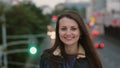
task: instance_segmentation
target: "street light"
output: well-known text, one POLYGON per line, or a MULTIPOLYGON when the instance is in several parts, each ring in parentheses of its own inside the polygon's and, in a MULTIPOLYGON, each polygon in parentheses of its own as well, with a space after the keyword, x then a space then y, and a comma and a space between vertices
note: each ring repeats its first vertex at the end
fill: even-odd
MULTIPOLYGON (((3 14, 7 11, 5 10, 8 10, 8 7, 9 9, 12 2, 11 0, 7 1, 9 0, 2 0, 3 6, 2 12, 3 12, 1 15, 0 20, 1 18, 2 24, 2 35, 3 45, 3 49, 6 49, 7 47, 7 42, 6 33, 7 35, 6 30, 6 21, 5 14, 3 14)), ((3 52, 4 60, 3 58, 4 68, 8 68, 8 65, 7 56, 6 52, 3 52)))
POLYGON ((28 41, 29 42, 28 45, 28 50, 29 54, 34 56, 35 55, 37 54, 38 50, 37 43, 37 39, 33 36, 31 35, 28 41))
MULTIPOLYGON (((6 20, 4 14, 1 16, 2 26, 2 37, 3 45, 3 49, 6 49, 7 45, 6 30, 6 20)), ((7 62, 8 64, 7 60, 7 56, 5 52, 3 52, 4 58, 4 67, 7 68, 7 62)))
POLYGON ((32 45, 29 49, 29 51, 31 55, 35 55, 36 54, 38 50, 37 51, 37 47, 33 46, 32 45))
POLYGON ((3 49, 1 45, 0 48, 0 68, 1 68, 2 60, 2 52, 3 54, 2 49, 3 49))

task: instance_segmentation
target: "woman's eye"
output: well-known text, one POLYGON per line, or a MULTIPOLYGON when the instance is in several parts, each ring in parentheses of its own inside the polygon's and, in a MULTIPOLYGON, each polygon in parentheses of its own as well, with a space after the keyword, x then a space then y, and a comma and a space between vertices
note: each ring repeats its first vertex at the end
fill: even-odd
POLYGON ((61 30, 66 30, 66 28, 61 28, 61 30))
POLYGON ((76 28, 71 28, 72 31, 73 29, 73 31, 78 29, 76 28))

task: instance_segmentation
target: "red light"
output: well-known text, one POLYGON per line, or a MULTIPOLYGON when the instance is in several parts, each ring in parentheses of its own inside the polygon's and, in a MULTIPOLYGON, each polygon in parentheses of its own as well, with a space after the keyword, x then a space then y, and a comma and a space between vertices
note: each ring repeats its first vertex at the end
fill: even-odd
POLYGON ((93 35, 99 35, 100 34, 98 30, 94 29, 93 31, 92 29, 91 35, 95 36, 93 35))
POLYGON ((57 18, 56 14, 55 16, 54 14, 52 17, 53 20, 56 20, 57 18))
POLYGON ((96 42, 94 45, 95 48, 98 48, 99 46, 98 42, 97 44, 96 42))
POLYGON ((100 43, 100 48, 104 48, 104 43, 100 43))

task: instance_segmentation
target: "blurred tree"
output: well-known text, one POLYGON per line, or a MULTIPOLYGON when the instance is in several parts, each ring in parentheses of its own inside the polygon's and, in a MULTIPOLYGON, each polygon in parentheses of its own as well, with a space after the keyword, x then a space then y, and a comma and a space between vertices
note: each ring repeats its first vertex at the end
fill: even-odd
POLYGON ((0 16, 2 16, 4 7, 4 4, 0 2, 0 16))
MULTIPOLYGON (((42 9, 39 9, 41 8, 35 6, 34 4, 30 3, 24 4, 26 3, 20 3, 20 4, 12 6, 9 10, 5 12, 6 21, 7 31, 7 35, 17 35, 32 34, 46 34, 47 32, 47 25, 50 24, 50 19, 51 21, 50 16, 52 15, 43 15, 42 13, 42 9)), ((10 54, 8 55, 8 59, 9 61, 18 62, 25 63, 27 59, 30 56, 26 53, 28 52, 24 53, 22 53, 10 54)), ((10 46, 6 49, 9 50, 20 49, 26 48, 26 50, 28 46, 27 45, 29 44, 20 44, 16 46, 10 46)), ((9 63, 9 68, 21 68, 25 66, 23 65, 17 65, 9 63)), ((8 42, 12 41, 23 40, 28 40, 26 39, 17 39, 13 40, 9 39, 7 40, 8 42)), ((43 37, 41 38, 37 38, 39 43, 39 45, 37 46, 39 46, 43 39, 43 37)), ((0 38, 2 38, 2 34, 1 33, 2 33, 1 31, 0 33, 0 38)), ((3 22, 0 21, 1 23, 0 23, 0 27, 1 27, 1 24, 3 22)), ((3 8, 0 8, 0 12, 1 10, 3 8)), ((0 39, 0 41, 2 41, 2 39, 0 39)), ((0 42, 1 45, 2 43, 2 42, 0 42)), ((1 28, 0 28, 0 32, 1 30, 1 28)), ((2 14, 1 11, 0 13, 2 14)), ((1 3, 0 5, 1 7, 1 3)))
POLYGON ((37 34, 46 33, 47 31, 47 27, 46 27, 49 23, 50 22, 46 22, 50 20, 45 17, 48 17, 42 14, 42 10, 41 9, 36 7, 35 5, 31 4, 26 4, 28 5, 24 4, 20 4, 20 5, 13 6, 7 13, 6 11, 7 26, 7 31, 8 35, 13 35, 18 34, 16 35, 25 34, 37 34))

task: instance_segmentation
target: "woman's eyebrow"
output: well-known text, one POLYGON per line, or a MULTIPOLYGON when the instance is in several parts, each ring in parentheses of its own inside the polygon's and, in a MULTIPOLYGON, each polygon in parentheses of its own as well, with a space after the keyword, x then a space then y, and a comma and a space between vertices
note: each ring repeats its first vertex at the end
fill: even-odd
POLYGON ((67 27, 63 25, 61 26, 59 27, 67 27))
POLYGON ((70 26, 76 28, 78 27, 76 26, 70 26))

